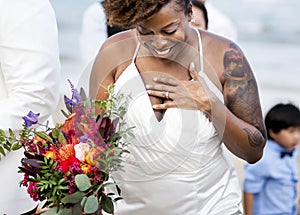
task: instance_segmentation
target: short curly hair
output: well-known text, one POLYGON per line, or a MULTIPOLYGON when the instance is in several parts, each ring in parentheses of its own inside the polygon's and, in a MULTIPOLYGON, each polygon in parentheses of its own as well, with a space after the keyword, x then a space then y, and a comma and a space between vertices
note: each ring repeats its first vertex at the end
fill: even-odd
POLYGON ((186 14, 188 13, 188 6, 191 0, 104 0, 102 3, 106 14, 108 25, 115 25, 125 29, 133 28, 140 22, 150 17, 160 10, 164 6, 172 1, 176 1, 177 4, 183 9, 186 14))

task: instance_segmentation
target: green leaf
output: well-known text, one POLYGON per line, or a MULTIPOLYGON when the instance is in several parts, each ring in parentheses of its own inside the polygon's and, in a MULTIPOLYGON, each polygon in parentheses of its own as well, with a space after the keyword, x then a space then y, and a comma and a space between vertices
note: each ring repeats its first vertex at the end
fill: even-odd
POLYGON ((13 130, 9 128, 9 133, 12 138, 15 139, 15 135, 13 131, 11 131, 13 130))
POLYGON ((60 208, 58 214, 61 215, 68 215, 72 214, 72 208, 60 208))
POLYGON ((88 190, 91 186, 91 183, 88 176, 84 174, 80 174, 75 176, 75 181, 76 185, 80 191, 84 191, 88 190))
POLYGON ((58 139, 59 143, 64 144, 68 143, 67 142, 62 132, 60 130, 58 134, 58 139))
POLYGON ((60 201, 65 204, 70 203, 74 204, 80 202, 85 195, 85 193, 78 191, 76 192, 71 195, 66 196, 60 201))
POLYGON ((4 157, 6 154, 2 146, 0 146, 0 152, 4 157))
POLYGON ((101 198, 101 206, 104 211, 108 213, 113 214, 114 212, 114 206, 111 198, 105 195, 104 194, 101 198))
POLYGON ((13 144, 12 149, 14 151, 18 150, 18 149, 22 148, 22 145, 18 143, 14 143, 16 144, 13 144))
POLYGON ((52 137, 54 138, 58 138, 59 130, 57 129, 53 129, 52 132, 52 137))
POLYGON ((116 197, 114 200, 114 202, 116 202, 123 199, 122 197, 116 197))
POLYGON ((80 203, 76 204, 73 206, 73 208, 72 215, 81 215, 82 213, 83 208, 82 207, 80 203))
POLYGON ((92 195, 92 196, 87 197, 86 201, 84 205, 84 212, 88 214, 90 213, 94 213, 98 210, 99 206, 99 204, 98 200, 96 196, 92 195))
POLYGON ((83 208, 86 202, 87 198, 86 196, 82 198, 84 199, 81 200, 81 203, 80 203, 83 208))
POLYGON ((59 208, 56 207, 54 207, 52 208, 47 211, 42 214, 44 215, 58 215, 57 210, 59 208))
POLYGON ((52 207, 52 208, 47 211, 48 212, 43 213, 43 215, 68 215, 72 214, 72 210, 71 208, 61 207, 60 207, 58 211, 58 207, 52 207))
POLYGON ((6 135, 4 131, 5 130, 0 129, 0 136, 1 136, 5 137, 6 135))
POLYGON ((47 133, 43 132, 35 132, 36 135, 45 140, 49 142, 53 143, 53 140, 52 139, 47 133))
POLYGON ((116 184, 116 188, 119 196, 121 196, 121 191, 120 187, 116 184))

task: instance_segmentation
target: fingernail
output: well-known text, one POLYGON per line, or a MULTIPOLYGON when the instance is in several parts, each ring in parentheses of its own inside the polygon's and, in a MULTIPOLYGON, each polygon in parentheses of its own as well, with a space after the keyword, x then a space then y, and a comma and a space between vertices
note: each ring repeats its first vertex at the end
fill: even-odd
POLYGON ((155 77, 154 76, 153 81, 157 81, 158 79, 159 78, 155 77))
POLYGON ((150 94, 153 92, 151 90, 147 90, 147 93, 150 94))
POLYGON ((146 85, 145 88, 148 89, 150 88, 150 85, 146 85))

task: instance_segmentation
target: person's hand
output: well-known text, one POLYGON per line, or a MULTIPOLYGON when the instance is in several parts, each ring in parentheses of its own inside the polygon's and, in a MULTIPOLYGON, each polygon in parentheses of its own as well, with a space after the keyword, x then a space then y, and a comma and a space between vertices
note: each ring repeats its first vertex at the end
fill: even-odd
POLYGON ((195 69, 195 64, 192 62, 189 67, 189 72, 192 80, 188 81, 181 81, 175 78, 171 77, 154 77, 153 80, 156 84, 146 85, 146 88, 149 95, 157 97, 168 100, 162 104, 157 104, 153 105, 153 109, 165 109, 175 107, 186 109, 197 109, 202 111, 209 116, 211 111, 211 100, 213 93, 209 89, 203 78, 198 75, 195 69))

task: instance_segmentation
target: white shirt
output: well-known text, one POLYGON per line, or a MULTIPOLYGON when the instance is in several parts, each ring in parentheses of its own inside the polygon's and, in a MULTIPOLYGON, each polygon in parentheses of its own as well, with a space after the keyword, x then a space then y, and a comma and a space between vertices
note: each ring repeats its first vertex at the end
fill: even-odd
POLYGON ((82 20, 82 23, 80 39, 80 45, 81 55, 83 62, 84 67, 94 60, 103 43, 107 38, 107 33, 106 16, 104 10, 102 6, 99 2, 95 2, 88 7, 84 12, 82 20))
MULTIPOLYGON (((0 120, 0 129, 7 130, 11 127, 15 132, 22 128, 22 116, 25 116, 30 110, 36 113, 40 113, 39 122, 43 122, 55 111, 59 97, 59 89, 60 67, 57 34, 57 25, 53 8, 48 0, 0 0, 0 120)), ((6 157, 0 159, 0 214, 16 215, 34 208, 38 203, 32 202, 25 190, 19 187, 19 181, 23 178, 22 174, 17 173, 22 153, 22 151, 12 152, 6 157)))
POLYGON ((233 41, 237 41, 237 30, 235 26, 231 20, 225 15, 211 4, 207 2, 205 4, 207 10, 208 16, 208 31, 219 35, 227 38, 233 41))

